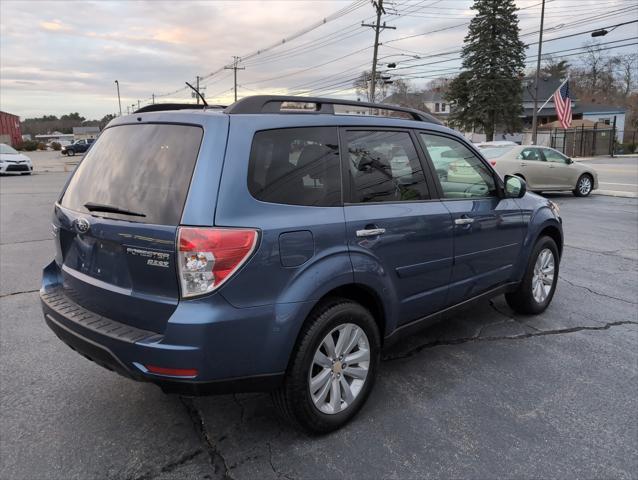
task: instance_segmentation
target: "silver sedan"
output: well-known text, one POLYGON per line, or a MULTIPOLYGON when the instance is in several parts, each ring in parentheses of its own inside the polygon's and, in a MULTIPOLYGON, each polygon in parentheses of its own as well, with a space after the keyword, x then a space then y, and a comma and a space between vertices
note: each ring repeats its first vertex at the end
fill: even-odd
POLYGON ((523 145, 505 145, 501 146, 486 146, 481 148, 481 152, 490 162, 501 176, 514 175, 521 177, 526 181, 529 190, 536 191, 559 191, 570 190, 577 196, 588 196, 592 190, 598 188, 598 177, 595 170, 581 163, 576 162, 554 149, 546 147, 523 145))

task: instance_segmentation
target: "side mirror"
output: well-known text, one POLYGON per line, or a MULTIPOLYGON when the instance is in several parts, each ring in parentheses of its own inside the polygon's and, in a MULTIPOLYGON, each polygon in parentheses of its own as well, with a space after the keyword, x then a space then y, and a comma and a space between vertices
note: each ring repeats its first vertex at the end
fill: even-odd
POLYGON ((568 166, 569 164, 573 164, 575 162, 570 158, 568 156, 567 161, 568 166))
POLYGON ((505 185, 505 194, 506 198, 521 198, 525 195, 527 190, 526 183, 523 179, 517 176, 506 175, 504 179, 505 185))

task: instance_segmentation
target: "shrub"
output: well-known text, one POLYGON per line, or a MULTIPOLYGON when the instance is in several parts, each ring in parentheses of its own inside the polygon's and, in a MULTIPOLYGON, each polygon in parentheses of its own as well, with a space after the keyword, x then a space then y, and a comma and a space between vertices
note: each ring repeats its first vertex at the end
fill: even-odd
POLYGON ((35 151, 38 147, 39 142, 31 140, 27 140, 25 141, 24 141, 16 147, 18 147, 17 150, 31 151, 35 151))
POLYGON ((37 149, 42 151, 47 150, 47 147, 45 143, 41 142, 40 141, 37 145, 37 149))
POLYGON ((61 144, 58 142, 52 142, 51 144, 51 148, 55 151, 60 151, 61 149, 61 144))

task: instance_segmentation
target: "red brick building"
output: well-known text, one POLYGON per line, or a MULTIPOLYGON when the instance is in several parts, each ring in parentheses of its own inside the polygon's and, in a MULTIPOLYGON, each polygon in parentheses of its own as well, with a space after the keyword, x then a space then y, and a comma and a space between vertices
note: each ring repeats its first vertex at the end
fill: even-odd
POLYGON ((14 146, 22 142, 22 138, 20 123, 20 118, 15 115, 0 111, 0 142, 14 146))

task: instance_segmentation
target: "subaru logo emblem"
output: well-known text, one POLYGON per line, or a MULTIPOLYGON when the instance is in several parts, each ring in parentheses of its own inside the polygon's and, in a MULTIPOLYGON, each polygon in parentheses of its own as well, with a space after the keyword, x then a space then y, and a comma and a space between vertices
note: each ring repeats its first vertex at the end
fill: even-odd
POLYGON ((76 229, 78 233, 83 234, 87 232, 90 228, 90 224, 88 220, 84 218, 78 218, 74 221, 75 225, 75 229, 76 229))

